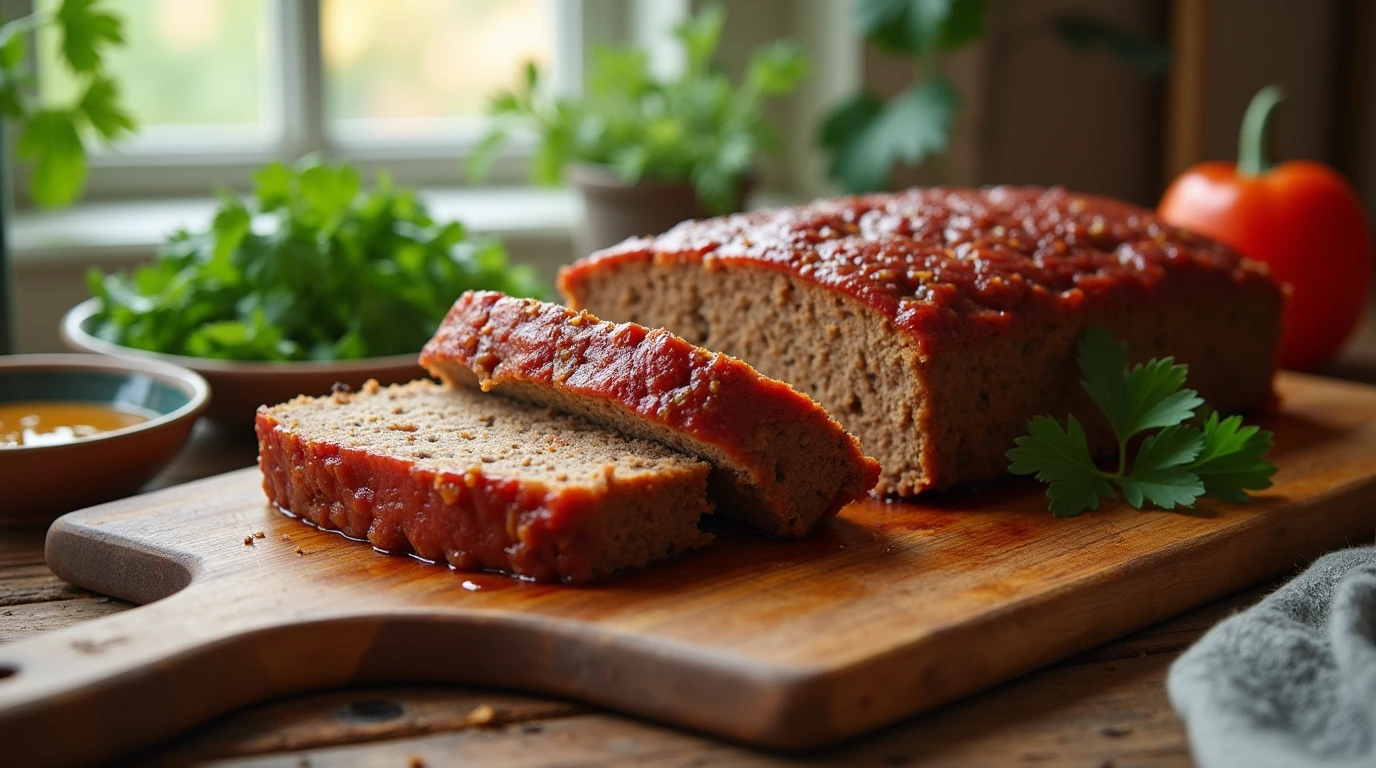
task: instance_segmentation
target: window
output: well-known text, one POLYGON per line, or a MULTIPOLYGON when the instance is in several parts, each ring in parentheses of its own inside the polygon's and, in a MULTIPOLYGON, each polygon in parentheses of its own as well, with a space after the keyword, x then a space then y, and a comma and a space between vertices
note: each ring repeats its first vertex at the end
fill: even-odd
MULTIPOLYGON (((314 150, 353 160, 366 171, 385 166, 403 183, 452 186, 464 184, 461 159, 482 135, 485 102, 492 91, 515 84, 527 60, 539 63, 554 88, 568 88, 579 81, 583 53, 597 43, 623 39, 626 0, 105 0, 124 19, 126 45, 109 53, 107 63, 140 127, 136 136, 93 157, 86 196, 93 199, 145 195, 207 195, 216 185, 247 186, 252 169, 270 160, 291 161, 314 150)), ((57 64, 57 38, 50 32, 41 39, 35 56, 42 98, 57 101, 72 99, 74 87, 57 64)), ((494 169, 493 183, 523 183, 527 146, 518 141, 494 169)), ((1 0, 8 15, 55 9, 61 0, 1 0)), ((22 199, 24 168, 20 167, 18 189, 22 199)))
POLYGON ((524 62, 533 61, 549 72, 555 59, 554 13, 546 0, 395 0, 385 5, 374 0, 321 0, 321 37, 325 90, 325 114, 329 136, 339 141, 471 134, 493 91, 518 85, 524 62))

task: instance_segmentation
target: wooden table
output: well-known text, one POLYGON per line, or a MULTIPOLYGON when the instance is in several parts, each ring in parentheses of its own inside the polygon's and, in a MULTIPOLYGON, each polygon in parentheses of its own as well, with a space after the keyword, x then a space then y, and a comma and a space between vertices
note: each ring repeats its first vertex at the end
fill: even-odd
MULTIPOLYGON (((309 695, 263 705, 231 715, 135 757, 131 765, 204 763, 275 766, 432 766, 458 764, 595 766, 626 763, 659 766, 878 765, 882 766, 1061 765, 1108 767, 1192 765, 1184 728, 1167 703, 1163 682, 1170 663, 1217 621, 1257 601, 1274 583, 1247 590, 949 706, 843 746, 803 756, 771 754, 563 701, 484 690, 447 687, 358 689, 309 695)), ((82 590, 58 579, 44 564, 42 531, 0 532, 0 643, 126 609, 132 605, 82 590)), ((182 457, 153 483, 163 487, 253 464, 255 447, 251 440, 231 437, 201 423, 182 457)), ((1346 355, 1329 373, 1376 384, 1376 315, 1370 316, 1346 355)))

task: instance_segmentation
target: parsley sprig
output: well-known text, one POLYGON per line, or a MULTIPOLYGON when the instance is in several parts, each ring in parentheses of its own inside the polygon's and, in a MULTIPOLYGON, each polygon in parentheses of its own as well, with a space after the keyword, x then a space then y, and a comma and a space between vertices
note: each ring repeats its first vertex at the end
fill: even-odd
POLYGON ((1188 368, 1168 357, 1128 367, 1126 345, 1115 341, 1104 327, 1089 328, 1078 342, 1078 362, 1085 376, 1083 386, 1104 414, 1117 440, 1116 468, 1107 471, 1094 463, 1083 427, 1073 414, 1064 423, 1046 415, 1032 418, 1028 435, 1016 439, 1016 447, 1007 452, 1010 473, 1033 476, 1049 485, 1050 509, 1056 517, 1067 517, 1098 509, 1101 498, 1115 498, 1115 486, 1135 509, 1147 504, 1166 509, 1192 506, 1200 496, 1240 503, 1248 501, 1247 491, 1268 488, 1276 467, 1263 458, 1273 445, 1273 434, 1253 426, 1244 426, 1238 415, 1222 419, 1214 412, 1200 424, 1194 413, 1204 402, 1195 390, 1184 387, 1188 368), (1130 463, 1129 443, 1145 434, 1130 463))
POLYGON ((273 162, 255 172, 255 194, 247 201, 225 193, 209 228, 174 233, 153 262, 128 273, 108 275, 92 266, 87 285, 101 304, 90 331, 103 340, 144 350, 206 358, 267 361, 342 360, 417 352, 431 336, 457 296, 467 289, 494 289, 518 296, 544 296, 548 291, 530 265, 512 265, 500 241, 474 236, 458 221, 436 221, 412 191, 397 187, 381 172, 372 188, 365 189, 360 173, 350 164, 309 156, 292 168, 273 162))

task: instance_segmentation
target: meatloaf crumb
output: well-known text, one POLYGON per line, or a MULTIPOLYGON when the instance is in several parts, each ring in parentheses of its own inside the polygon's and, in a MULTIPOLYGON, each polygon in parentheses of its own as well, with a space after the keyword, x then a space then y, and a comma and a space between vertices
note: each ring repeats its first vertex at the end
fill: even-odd
POLYGON ((576 418, 503 398, 419 381, 385 388, 369 381, 357 394, 338 392, 322 398, 302 398, 258 411, 256 424, 265 491, 274 504, 323 528, 337 530, 389 552, 410 553, 464 570, 497 570, 533 579, 585 582, 682 553, 711 540, 697 528, 700 517, 712 510, 706 494, 710 465, 651 442, 627 437, 576 418), (389 428, 398 421, 417 426, 413 433, 389 428), (457 437, 460 430, 488 435, 470 440, 457 437))
POLYGON ((451 383, 472 386, 575 413, 622 432, 655 441, 710 461, 715 467, 709 487, 720 511, 776 535, 794 536, 806 533, 816 522, 866 494, 878 478, 879 464, 862 454, 856 440, 811 399, 782 382, 766 378, 741 361, 698 348, 669 333, 629 323, 617 325, 546 302, 513 298, 491 292, 468 292, 457 301, 421 356, 420 363, 451 383))
POLYGON ((1058 190, 996 188, 979 190, 926 189, 832 200, 683 224, 658 238, 634 240, 591 256, 562 271, 559 284, 570 305, 609 319, 666 328, 693 343, 740 358, 767 375, 790 383, 825 406, 884 468, 876 490, 903 495, 995 478, 1007 469, 1005 453, 1033 415, 1075 413, 1085 425, 1096 453, 1114 448, 1109 427, 1080 387, 1074 343, 1085 328, 1098 323, 1127 343, 1134 360, 1170 354, 1190 366, 1189 381, 1215 408, 1226 411, 1270 405, 1283 293, 1263 267, 1216 243, 1161 223, 1150 212, 1122 202, 1058 190))

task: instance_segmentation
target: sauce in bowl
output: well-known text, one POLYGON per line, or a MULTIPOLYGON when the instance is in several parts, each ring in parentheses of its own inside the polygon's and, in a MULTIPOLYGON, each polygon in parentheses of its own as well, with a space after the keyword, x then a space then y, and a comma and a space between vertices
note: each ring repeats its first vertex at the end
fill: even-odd
POLYGON ((32 401, 34 402, 0 403, 0 446, 35 446, 63 444, 148 421, 152 415, 134 410, 122 410, 106 404, 69 401, 32 401))

